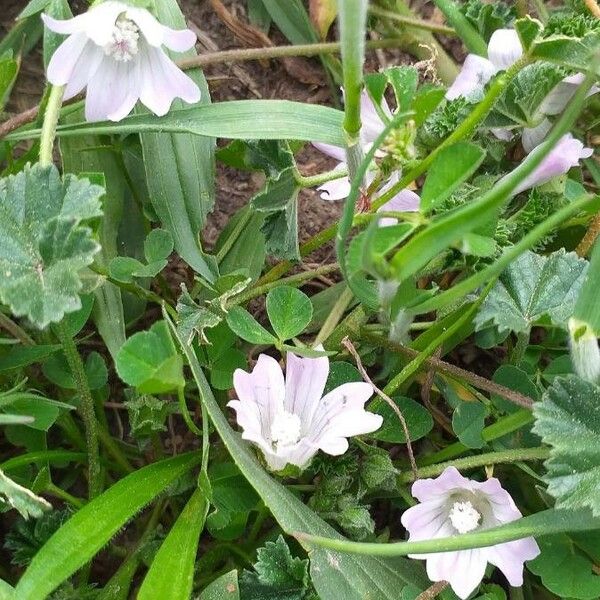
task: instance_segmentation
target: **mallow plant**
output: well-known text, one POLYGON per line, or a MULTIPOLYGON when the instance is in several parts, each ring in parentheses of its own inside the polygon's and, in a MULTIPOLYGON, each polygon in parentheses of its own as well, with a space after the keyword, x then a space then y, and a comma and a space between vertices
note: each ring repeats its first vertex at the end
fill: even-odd
POLYGON ((216 15, 246 41, 241 48, 200 53, 190 3, 176 0, 97 0, 86 6, 61 0, 30 0, 0 43, 0 412, 1 600, 85 599, 218 600, 454 600, 592 600, 600 597, 600 314, 597 289, 600 282, 600 169, 595 155, 600 119, 600 9, 596 1, 489 3, 482 0, 437 0, 411 7, 402 0, 250 0, 234 3, 210 1, 216 15), (203 65, 254 60, 256 69, 291 55, 312 61, 323 77, 322 103, 278 99, 269 88, 264 97, 212 102, 203 65), (17 113, 23 70, 42 59, 38 105, 17 113), (255 186, 238 210, 231 207, 230 189, 250 172, 255 186), (216 200, 227 221, 216 235, 206 235, 216 200), (321 219, 306 233, 304 203, 321 219))

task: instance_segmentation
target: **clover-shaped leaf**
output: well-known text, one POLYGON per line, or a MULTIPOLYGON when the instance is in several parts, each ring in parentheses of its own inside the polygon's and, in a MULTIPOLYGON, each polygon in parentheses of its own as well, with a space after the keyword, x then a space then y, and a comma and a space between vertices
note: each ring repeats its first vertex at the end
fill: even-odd
POLYGON ((18 174, 0 180, 0 300, 9 306, 14 315, 27 317, 41 329, 50 323, 60 321, 66 313, 74 312, 81 307, 80 292, 83 286, 79 271, 90 264, 100 247, 92 236, 92 231, 81 222, 102 215, 100 199, 105 190, 85 180, 67 174, 62 180, 55 166, 47 167, 35 165, 18 174))

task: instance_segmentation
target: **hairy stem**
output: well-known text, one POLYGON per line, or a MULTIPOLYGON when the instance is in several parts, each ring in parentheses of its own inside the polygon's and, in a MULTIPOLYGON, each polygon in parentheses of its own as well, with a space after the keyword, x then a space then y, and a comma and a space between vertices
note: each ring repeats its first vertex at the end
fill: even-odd
POLYGON ((83 363, 77 348, 64 320, 55 327, 76 385, 79 395, 79 409, 84 425, 88 458, 88 475, 89 497, 91 499, 97 496, 101 491, 102 485, 99 453, 98 430, 98 425, 95 413, 94 403, 88 383, 83 363))
POLYGON ((369 8, 369 12, 373 15, 385 18, 407 26, 415 27, 427 31, 452 36, 456 36, 457 32, 452 28, 444 25, 440 25, 432 22, 422 20, 414 17, 403 15, 393 11, 382 8, 376 5, 371 5, 369 8))
POLYGON ((4 329, 23 344, 28 346, 35 345, 35 341, 16 323, 6 315, 0 311, 0 328, 4 329))

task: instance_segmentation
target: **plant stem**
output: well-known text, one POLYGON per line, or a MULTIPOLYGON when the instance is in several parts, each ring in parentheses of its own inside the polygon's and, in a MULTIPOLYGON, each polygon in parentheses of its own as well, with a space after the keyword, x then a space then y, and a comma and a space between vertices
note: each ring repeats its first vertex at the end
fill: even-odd
MULTIPOLYGON (((483 429, 482 434, 484 441, 489 442, 509 434, 519 429, 532 422, 534 418, 530 410, 521 410, 504 417, 483 429)), ((456 442, 440 451, 425 457, 421 461, 424 466, 434 464, 452 459, 470 450, 460 442, 456 442)))
MULTIPOLYGON (((491 109, 493 105, 508 83, 528 62, 527 58, 522 58, 511 66, 501 75, 494 80, 484 98, 450 136, 425 158, 412 169, 395 185, 387 192, 373 202, 370 212, 374 212, 425 172, 442 150, 472 134, 491 109)), ((300 247, 300 253, 303 257, 310 254, 320 247, 334 238, 337 232, 338 224, 334 224, 314 236, 300 247)), ((293 263, 289 261, 282 261, 276 265, 259 280, 258 285, 274 281, 278 279, 293 267, 293 263)))
POLYGON ((49 166, 53 164, 53 154, 54 142, 56 135, 56 128, 58 124, 64 91, 64 86, 52 86, 47 103, 41 132, 40 141, 39 161, 42 166, 49 166))
MULTIPOLYGON (((457 379, 466 381, 474 387, 499 396, 517 405, 530 410, 534 403, 530 398, 518 392, 512 390, 476 374, 472 373, 454 365, 432 356, 433 357, 426 358, 421 367, 432 368, 439 372, 450 376, 457 379)), ((412 349, 390 341, 382 335, 374 334, 364 328, 361 331, 361 337, 366 340, 371 341, 390 350, 400 353, 412 359, 419 357, 419 352, 412 349)))
POLYGON ((314 187, 330 181, 342 178, 348 176, 348 168, 339 168, 312 176, 304 176, 297 171, 294 175, 295 181, 300 187, 305 188, 314 187))
POLYGON ((337 326, 346 310, 354 297, 354 295, 350 289, 351 288, 345 287, 335 303, 331 311, 324 322, 313 343, 314 347, 326 341, 337 326))
POLYGON ((368 10, 371 14, 391 20, 399 23, 405 25, 418 28, 435 33, 443 34, 451 36, 456 36, 457 32, 452 28, 444 25, 440 25, 424 20, 413 17, 402 15, 396 12, 382 8, 376 5, 370 5, 368 10))
POLYGON ((35 341, 16 323, 6 315, 0 311, 0 328, 4 329, 23 344, 28 346, 35 345, 35 341))
POLYGON ((600 213, 597 213, 589 225, 587 230, 584 236, 576 248, 576 253, 581 257, 586 257, 600 234, 600 213))
POLYGON ((234 297, 228 304, 228 306, 243 304, 252 299, 265 294, 273 288, 280 285, 284 285, 299 286, 312 279, 337 271, 340 267, 335 263, 320 266, 316 269, 299 273, 294 275, 261 285, 257 285, 234 297))
MULTIPOLYGON (((440 474, 449 466, 453 466, 460 470, 472 469, 484 466, 505 463, 509 463, 533 460, 544 460, 548 458, 550 453, 549 449, 545 447, 539 447, 535 448, 521 448, 495 452, 491 452, 478 455, 436 464, 431 466, 418 468, 418 479, 434 477, 440 474)), ((413 473, 409 472, 405 472, 398 476, 399 483, 412 483, 415 479, 413 473)))
POLYGON ((48 494, 58 498, 78 509, 83 507, 85 503, 84 501, 70 494, 64 490, 54 484, 51 482, 46 485, 44 492, 48 494))
POLYGON ((104 428, 98 427, 98 437, 106 449, 107 452, 111 455, 124 474, 132 473, 135 469, 121 451, 118 445, 109 433, 104 428))
POLYGON ((479 55, 483 57, 487 57, 487 44, 462 13, 459 8, 453 0, 434 0, 435 5, 440 9, 448 21, 452 26, 470 52, 479 55))
POLYGON ((81 357, 64 320, 56 325, 56 331, 63 347, 64 352, 78 390, 80 402, 79 409, 84 425, 88 458, 88 474, 89 498, 92 499, 100 493, 102 487, 100 463, 99 456, 98 425, 96 418, 94 404, 81 357))

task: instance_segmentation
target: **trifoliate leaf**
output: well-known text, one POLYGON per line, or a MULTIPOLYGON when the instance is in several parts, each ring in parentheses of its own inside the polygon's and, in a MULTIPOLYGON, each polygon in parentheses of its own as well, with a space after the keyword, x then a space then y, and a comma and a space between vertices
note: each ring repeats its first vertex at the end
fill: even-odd
POLYGON ((302 600, 307 597, 309 590, 308 561, 292 556, 288 546, 281 535, 275 542, 266 542, 265 546, 257 551, 258 560, 254 566, 255 572, 244 571, 240 579, 241 597, 247 600, 302 600))
POLYGON ((565 378, 557 377, 545 393, 541 402, 535 403, 534 408, 535 423, 532 431, 543 438, 544 442, 552 447, 549 460, 545 464, 547 470, 548 492, 557 499, 557 507, 569 509, 590 507, 595 515, 600 515, 600 387, 575 376, 569 376, 565 378))
POLYGON ((59 322, 65 314, 78 310, 81 306, 79 295, 83 286, 79 272, 90 264, 100 248, 88 227, 82 226, 81 222, 101 215, 100 197, 104 194, 103 188, 68 174, 61 180, 57 168, 34 165, 17 174, 0 180, 0 300, 8 305, 15 315, 28 317, 36 326, 43 328, 52 322, 59 322))
POLYGON ((35 495, 32 491, 19 485, 6 476, 1 470, 0 472, 0 505, 7 504, 11 507, 16 509, 24 518, 34 517, 35 518, 42 516, 45 511, 52 508, 50 504, 44 499, 35 495))
POLYGON ((554 324, 564 326, 573 313, 575 302, 584 279, 588 263, 573 253, 566 253, 562 249, 546 257, 530 252, 524 253, 507 268, 500 277, 498 282, 488 295, 475 318, 476 329, 481 330, 493 323, 499 331, 528 332, 536 321, 544 316, 549 316, 554 324))

